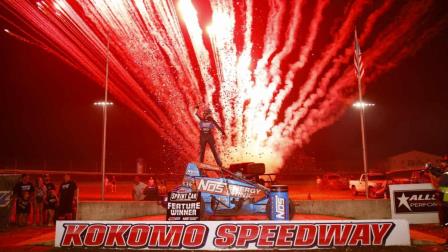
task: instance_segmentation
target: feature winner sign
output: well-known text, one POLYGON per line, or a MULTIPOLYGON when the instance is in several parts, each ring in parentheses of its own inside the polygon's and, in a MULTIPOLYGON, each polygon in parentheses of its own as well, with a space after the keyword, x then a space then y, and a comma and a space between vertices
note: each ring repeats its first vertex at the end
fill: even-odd
POLYGON ((88 247, 156 249, 199 249, 206 250, 229 249, 288 249, 295 248, 300 249, 360 246, 410 246, 409 223, 405 220, 387 220, 349 221, 342 220, 340 221, 282 221, 278 222, 268 221, 234 221, 230 222, 218 221, 190 222, 165 222, 149 221, 145 222, 125 221, 108 221, 104 222, 94 221, 57 221, 56 228, 55 247, 88 247))
POLYGON ((201 200, 200 192, 192 192, 186 193, 174 192, 170 192, 168 195, 167 213, 166 216, 167 221, 196 221, 200 220, 200 213, 201 205, 200 198, 201 200))

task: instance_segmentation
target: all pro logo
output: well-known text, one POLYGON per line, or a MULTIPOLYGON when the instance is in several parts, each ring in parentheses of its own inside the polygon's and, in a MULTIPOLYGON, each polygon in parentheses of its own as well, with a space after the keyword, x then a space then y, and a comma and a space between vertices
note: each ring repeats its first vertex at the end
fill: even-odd
POLYGON ((396 213, 400 213, 437 212, 437 208, 436 193, 434 190, 418 190, 414 191, 394 191, 394 195, 395 211, 396 213))
POLYGON ((275 202, 275 215, 276 219, 285 219, 285 214, 286 208, 285 199, 276 195, 274 196, 275 202))

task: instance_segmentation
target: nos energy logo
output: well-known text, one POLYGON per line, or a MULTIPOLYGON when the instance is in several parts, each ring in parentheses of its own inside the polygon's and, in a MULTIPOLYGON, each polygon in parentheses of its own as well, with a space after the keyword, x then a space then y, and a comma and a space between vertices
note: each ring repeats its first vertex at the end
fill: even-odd
POLYGON ((285 199, 276 195, 275 196, 275 215, 276 219, 285 219, 285 214, 286 208, 285 199))

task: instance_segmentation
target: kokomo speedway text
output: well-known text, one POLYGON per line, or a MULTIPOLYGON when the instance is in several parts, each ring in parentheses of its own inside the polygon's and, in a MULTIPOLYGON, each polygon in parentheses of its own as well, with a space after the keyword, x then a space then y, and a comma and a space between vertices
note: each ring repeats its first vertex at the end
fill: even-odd
MULTIPOLYGON (((212 249, 234 248, 238 249, 253 248, 319 248, 341 246, 407 245, 406 236, 403 241, 393 242, 387 240, 393 232, 398 232, 395 221, 369 222, 352 221, 320 223, 270 222, 259 222, 255 223, 245 222, 228 223, 224 222, 147 222, 138 223, 132 222, 107 222, 103 223, 75 222, 58 222, 56 238, 56 247, 111 247, 134 248, 145 248, 150 249, 161 248, 212 249)), ((399 237, 400 233, 393 236, 399 237)))

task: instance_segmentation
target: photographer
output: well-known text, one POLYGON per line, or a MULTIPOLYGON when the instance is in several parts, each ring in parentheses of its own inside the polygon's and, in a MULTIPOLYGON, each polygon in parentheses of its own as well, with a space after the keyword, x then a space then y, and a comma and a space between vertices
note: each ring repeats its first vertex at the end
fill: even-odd
POLYGON ((439 220, 440 224, 444 227, 448 227, 448 157, 446 154, 442 159, 439 168, 435 167, 430 164, 426 165, 427 170, 430 174, 431 182, 438 194, 437 198, 439 205, 439 220))

